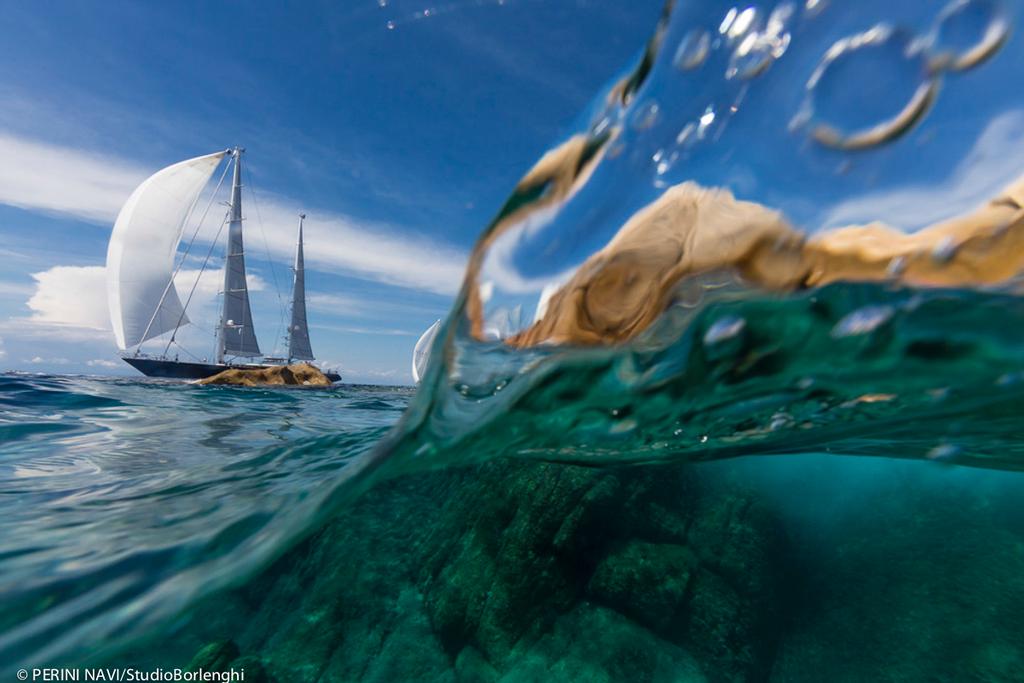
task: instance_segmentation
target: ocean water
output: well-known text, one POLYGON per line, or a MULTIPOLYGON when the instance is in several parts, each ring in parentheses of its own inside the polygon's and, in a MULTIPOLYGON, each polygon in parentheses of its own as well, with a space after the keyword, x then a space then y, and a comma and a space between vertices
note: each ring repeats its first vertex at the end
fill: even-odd
POLYGON ((0 623, 0 661, 11 667, 33 650, 45 661, 48 652, 89 652, 128 629, 168 617, 199 588, 206 589, 237 570, 235 559, 261 557, 294 532, 288 528, 308 523, 309 511, 348 462, 369 449, 398 418, 413 393, 408 389, 351 385, 328 390, 209 388, 142 378, 68 377, 21 373, 0 375, 0 482, 3 530, 0 534, 0 586, 4 607, 0 623), (188 578, 197 569, 203 577, 188 578))
POLYGON ((649 42, 514 189, 470 255, 465 285, 433 344, 430 364, 418 390, 342 386, 328 391, 197 387, 141 381, 13 375, 3 376, 0 663, 3 673, 27 666, 137 666, 142 670, 244 671, 250 681, 1019 681, 1024 670, 1024 448, 1022 444, 1024 211, 1018 158, 1024 126, 1015 80, 1024 69, 1024 55, 1014 34, 1018 5, 985 0, 907 3, 770 2, 747 6, 710 1, 668 5, 649 42))

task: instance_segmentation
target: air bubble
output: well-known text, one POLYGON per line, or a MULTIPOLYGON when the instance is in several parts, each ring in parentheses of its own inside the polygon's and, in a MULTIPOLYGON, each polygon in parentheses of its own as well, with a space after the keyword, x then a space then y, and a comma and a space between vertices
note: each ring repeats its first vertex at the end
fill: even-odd
POLYGON ((843 317, 835 326, 831 332, 832 338, 840 338, 868 334, 873 332, 885 324, 893 317, 894 310, 891 306, 873 305, 858 309, 843 317))
POLYGON ((784 54, 790 43, 791 37, 786 28, 795 13, 795 7, 790 3, 783 3, 772 12, 763 31, 750 31, 739 44, 732 54, 726 75, 729 79, 736 77, 747 79, 755 78, 764 72, 773 62, 784 54))
POLYGON ((929 450, 926 456, 929 460, 938 461, 946 461, 954 459, 961 454, 961 450, 957 445, 948 444, 941 444, 929 450))
POLYGON ((827 0, 806 0, 805 7, 806 15, 813 18, 823 11, 827 5, 827 0))
POLYGON ((706 133, 706 130, 712 125, 716 118, 716 114, 714 108, 709 105, 701 116, 696 131, 699 138, 703 139, 706 133))
POLYGON ((890 277, 897 278, 901 276, 905 273, 907 266, 907 259, 903 256, 898 256, 890 260, 885 273, 890 277))
POLYGON ((895 139, 907 131, 928 111, 938 92, 939 80, 928 75, 923 53, 912 48, 909 36, 886 25, 879 25, 866 32, 840 40, 829 49, 807 84, 808 99, 800 116, 808 121, 811 137, 822 145, 843 150, 867 149, 895 139))
POLYGON ((720 343, 737 337, 746 329, 746 322, 741 318, 733 316, 727 316, 717 321, 709 327, 703 338, 703 342, 707 346, 715 345, 720 343))
POLYGON ((657 159, 655 159, 656 165, 656 172, 659 176, 664 175, 670 171, 678 160, 680 156, 679 151, 673 151, 667 154, 662 151, 660 151, 657 159))
POLYGON ((687 33, 678 46, 672 63, 680 70, 689 70, 696 69, 704 63, 710 51, 711 39, 707 31, 699 29, 694 29, 687 33))
POLYGON ((750 29, 754 27, 758 14, 758 10, 753 7, 749 7, 739 12, 734 8, 730 10, 720 27, 719 31, 731 41, 734 41, 745 35, 750 29))
POLYGON ((946 236, 936 245, 932 252, 932 259, 939 263, 945 264, 952 260, 956 254, 958 246, 954 238, 950 236, 946 236))
POLYGON ((991 57, 1005 42, 1009 33, 1009 23, 1000 5, 992 0, 955 0, 940 13, 930 41, 930 65, 933 70, 965 71, 974 67, 991 57))

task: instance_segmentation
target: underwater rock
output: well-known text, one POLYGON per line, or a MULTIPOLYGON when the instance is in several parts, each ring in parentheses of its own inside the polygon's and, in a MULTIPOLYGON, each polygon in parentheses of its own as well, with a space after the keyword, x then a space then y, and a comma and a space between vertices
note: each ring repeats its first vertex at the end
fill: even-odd
POLYGON ((239 657, 239 647, 231 640, 220 640, 207 645, 198 651, 188 666, 188 670, 193 672, 200 671, 220 672, 227 671, 233 661, 239 657))
MULTIPOLYGON (((216 597, 195 620, 208 626, 221 614, 234 612, 233 627, 221 621, 206 640, 230 636, 245 654, 257 655, 275 681, 428 681, 434 683, 512 683, 522 681, 768 681, 780 683, 879 681, 1017 681, 1024 662, 1024 543, 1024 517, 1020 514, 1016 488, 985 489, 967 482, 958 487, 943 483, 942 474, 909 462, 886 482, 864 473, 874 487, 847 483, 823 460, 819 491, 803 488, 790 507, 753 486, 750 473, 769 465, 756 458, 699 465, 602 469, 534 462, 495 461, 481 466, 398 478, 376 486, 242 590, 216 597), (844 506, 833 501, 849 485, 844 506), (804 510, 807 522, 793 518, 793 509, 804 510)), ((792 486, 784 485, 776 495, 792 499, 792 486)), ((816 464, 800 460, 800 473, 816 464)))
POLYGON ((372 681, 411 680, 444 683, 529 680, 754 681, 770 668, 779 590, 773 585, 784 573, 774 565, 787 555, 776 521, 740 493, 705 489, 689 467, 640 467, 611 470, 559 464, 502 460, 451 471, 419 474, 381 483, 242 589, 208 602, 193 618, 194 628, 216 623, 216 613, 236 612, 234 632, 205 633, 209 639, 231 635, 245 653, 258 654, 271 676, 280 681, 372 681))
POLYGON ((588 585, 588 591, 597 601, 607 604, 656 631, 679 631, 679 625, 675 621, 684 620, 689 599, 688 592, 693 576, 698 569, 698 562, 694 554, 684 546, 669 544, 656 544, 630 540, 621 548, 611 552, 598 566, 588 585))
POLYGON ((244 672, 244 680, 248 683, 274 683, 274 679, 269 676, 263 663, 259 657, 251 655, 246 655, 235 660, 231 663, 227 670, 232 671, 244 672))
POLYGON ((203 385, 269 386, 284 385, 317 386, 329 386, 333 383, 324 373, 310 363, 295 363, 287 366, 274 366, 262 368, 230 368, 210 377, 199 380, 195 383, 203 385))
POLYGON ((684 648, 654 636, 650 632, 614 610, 598 606, 582 604, 555 621, 552 629, 535 643, 531 643, 520 656, 514 656, 509 670, 499 679, 499 683, 518 683, 522 681, 595 681, 605 683, 624 681, 643 681, 651 683, 702 683, 722 679, 715 675, 706 675, 697 660, 684 648))
MULTIPOLYGON (((937 485, 913 468, 852 497, 846 507, 828 504, 845 485, 822 474, 822 491, 800 490, 808 520, 801 522, 741 473, 766 465, 752 459, 703 465, 651 466, 611 469, 509 460, 382 481, 246 586, 210 601, 194 616, 194 630, 206 628, 205 642, 230 637, 245 656, 233 659, 232 669, 251 656, 277 681, 426 681, 432 683, 517 683, 521 681, 769 681, 781 683, 875 681, 1017 681, 1024 662, 1024 543, 1024 524, 1014 488, 1005 493, 937 485)), ((205 662, 220 649, 236 654, 231 643, 204 647, 205 662)))

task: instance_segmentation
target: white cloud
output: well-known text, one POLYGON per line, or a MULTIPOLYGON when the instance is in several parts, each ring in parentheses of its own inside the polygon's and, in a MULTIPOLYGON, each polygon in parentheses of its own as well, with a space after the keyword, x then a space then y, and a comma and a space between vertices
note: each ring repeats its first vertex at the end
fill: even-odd
POLYGON ((36 356, 32 358, 25 361, 25 362, 33 364, 58 365, 66 365, 71 362, 66 358, 60 357, 53 357, 45 358, 40 356, 36 356))
POLYGON ((33 274, 36 284, 35 290, 26 305, 32 311, 30 322, 100 330, 110 329, 110 323, 107 303, 105 266, 56 266, 48 270, 33 274))
POLYGON ((0 337, 0 359, 3 359, 7 354, 4 344, 4 341, 2 337, 0 337))
POLYGON ((390 336, 405 336, 416 337, 421 333, 406 330, 390 328, 372 328, 348 326, 326 325, 315 324, 310 326, 313 329, 354 334, 390 336))
MULTIPOLYGON (((106 331, 110 329, 110 320, 108 311, 105 266, 56 266, 45 271, 34 273, 35 287, 27 303, 32 313, 25 323, 30 324, 106 331)), ((222 274, 215 270, 196 270, 181 270, 174 280, 183 301, 195 283, 196 289, 189 310, 209 305, 216 299, 222 284, 222 274)), ((266 282, 257 275, 249 273, 246 278, 251 291, 265 290, 266 282)))
POLYGON ((122 160, 0 133, 0 203, 25 209, 67 214, 92 221, 111 222, 131 192, 148 174, 140 167, 122 160))
MULTIPOLYGON (((142 180, 157 168, 144 169, 134 162, 0 133, 0 203, 40 212, 66 214, 101 224, 112 224, 123 203, 142 180)), ((309 208, 306 226, 306 261, 309 268, 343 273, 368 280, 444 294, 454 294, 460 285, 466 257, 462 250, 379 223, 360 221, 338 213, 309 208)), ((248 211, 248 244, 262 251, 262 236, 252 228, 262 223, 273 258, 288 262, 292 258, 298 211, 304 207, 289 199, 266 194, 258 198, 258 205, 248 211)), ((215 230, 219 221, 208 219, 204 234, 215 230)), ((243 201, 252 200, 248 192, 243 201)))
POLYGON ((87 366, 94 367, 115 368, 120 367, 120 364, 110 360, 102 359, 93 359, 87 361, 86 364, 87 366))
POLYGON ((831 227, 870 222, 879 220, 903 230, 913 230, 972 210, 991 198, 1009 183, 1020 176, 1024 154, 1024 111, 1013 110, 996 117, 979 136, 973 147, 945 182, 918 186, 908 186, 892 191, 883 191, 858 197, 832 206, 821 223, 826 227, 831 227))
MULTIPOLYGON (((396 231, 390 227, 379 223, 357 222, 346 216, 308 209, 304 230, 304 253, 307 267, 329 272, 340 272, 363 279, 399 286, 425 290, 440 294, 454 294, 460 286, 467 256, 461 250, 426 238, 396 231)), ((303 209, 300 204, 284 198, 274 197, 269 202, 265 196, 260 202, 258 215, 249 214, 249 244, 263 246, 263 234, 273 256, 280 261, 289 262, 294 252, 298 213, 303 209), (264 234, 252 231, 253 224, 261 220, 264 234)))

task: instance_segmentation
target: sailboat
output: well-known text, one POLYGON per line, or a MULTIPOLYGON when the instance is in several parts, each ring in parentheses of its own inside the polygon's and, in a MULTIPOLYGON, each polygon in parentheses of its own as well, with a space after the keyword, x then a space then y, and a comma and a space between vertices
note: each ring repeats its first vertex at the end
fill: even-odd
MULTIPOLYGON (((235 148, 178 162, 154 174, 137 187, 119 212, 109 241, 106 266, 109 310, 115 338, 123 360, 147 376, 182 379, 201 379, 231 368, 260 369, 300 360, 313 361, 306 315, 303 242, 304 214, 300 214, 293 275, 290 321, 287 336, 287 356, 280 359, 262 356, 255 332, 247 286, 243 233, 241 159, 244 149, 235 148), (187 352, 192 360, 180 360, 180 354, 168 355, 180 328, 190 323, 186 310, 214 250, 212 245, 183 304, 174 282, 193 246, 200 229, 197 225, 181 257, 177 258, 178 247, 200 197, 220 163, 227 158, 233 172, 230 202, 218 236, 227 223, 227 243, 224 260, 221 310, 212 362, 187 352), (141 352, 141 344, 170 333, 159 356, 141 352)), ((339 373, 328 371, 324 373, 333 381, 341 380, 339 373)))
POLYGON ((430 355, 432 345, 441 324, 440 318, 432 324, 420 337, 414 347, 411 370, 415 384, 419 384, 425 374, 430 355))

